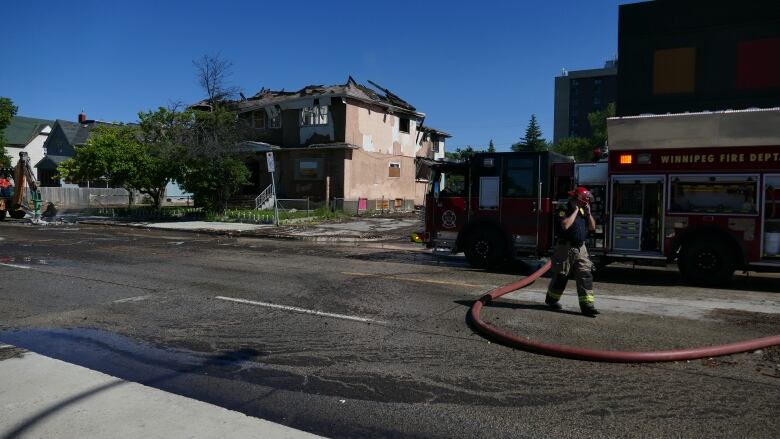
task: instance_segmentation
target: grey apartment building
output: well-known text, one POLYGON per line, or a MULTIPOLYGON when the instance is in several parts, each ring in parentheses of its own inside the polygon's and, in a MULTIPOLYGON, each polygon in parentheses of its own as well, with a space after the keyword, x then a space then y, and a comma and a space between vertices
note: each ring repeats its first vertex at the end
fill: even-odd
POLYGON ((603 109, 610 103, 616 101, 617 95, 617 61, 606 61, 604 68, 565 72, 560 76, 555 78, 554 126, 553 140, 554 144, 565 137, 589 137, 591 133, 591 128, 588 121, 588 113, 603 109))

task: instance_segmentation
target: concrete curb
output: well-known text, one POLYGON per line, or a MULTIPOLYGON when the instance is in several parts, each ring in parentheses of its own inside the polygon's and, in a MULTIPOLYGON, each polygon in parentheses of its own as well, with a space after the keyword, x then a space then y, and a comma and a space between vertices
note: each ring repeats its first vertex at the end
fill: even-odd
POLYGON ((172 228, 165 229, 152 227, 142 224, 134 224, 104 221, 88 220, 84 221, 76 220, 78 224, 133 228, 149 230, 163 230, 219 236, 236 237, 242 237, 266 239, 304 241, 322 243, 347 243, 370 242, 379 242, 395 240, 397 238, 365 238, 349 236, 305 235, 299 235, 283 233, 265 232, 260 232, 256 230, 241 231, 229 230, 206 229, 200 228, 196 229, 172 228))

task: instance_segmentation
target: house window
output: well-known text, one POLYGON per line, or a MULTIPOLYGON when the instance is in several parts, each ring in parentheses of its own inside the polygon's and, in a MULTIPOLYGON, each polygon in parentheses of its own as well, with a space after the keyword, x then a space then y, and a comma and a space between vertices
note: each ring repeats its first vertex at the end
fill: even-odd
POLYGON ((400 124, 399 129, 401 132, 408 133, 410 132, 410 119, 406 118, 399 118, 400 124))
POLYGON ((295 179, 300 180, 314 180, 321 179, 323 174, 323 159, 312 158, 314 159, 299 159, 295 160, 295 179))
POLYGON ((262 129, 266 128, 266 114, 265 110, 261 110, 253 111, 251 114, 251 126, 256 129, 262 129))
POLYGON ((317 106, 303 108, 301 111, 301 126, 307 126, 326 125, 328 122, 328 106, 321 106, 317 105, 317 106))
POLYGON ((389 165, 389 172, 388 176, 391 177, 400 177, 400 163, 396 162, 390 162, 389 165))
POLYGON ((270 107, 268 110, 268 127, 274 129, 281 128, 281 112, 278 108, 274 107, 270 107))

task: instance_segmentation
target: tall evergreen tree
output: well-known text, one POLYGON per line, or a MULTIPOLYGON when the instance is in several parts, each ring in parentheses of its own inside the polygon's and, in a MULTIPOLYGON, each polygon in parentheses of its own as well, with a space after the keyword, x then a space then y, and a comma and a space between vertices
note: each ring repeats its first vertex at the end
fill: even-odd
POLYGON ((491 153, 495 153, 496 151, 493 140, 491 139, 488 146, 487 152, 491 153))
POLYGON ((532 114, 523 139, 519 142, 512 145, 512 151, 543 151, 548 149, 548 145, 546 141, 542 136, 542 132, 537 121, 535 114, 532 114))

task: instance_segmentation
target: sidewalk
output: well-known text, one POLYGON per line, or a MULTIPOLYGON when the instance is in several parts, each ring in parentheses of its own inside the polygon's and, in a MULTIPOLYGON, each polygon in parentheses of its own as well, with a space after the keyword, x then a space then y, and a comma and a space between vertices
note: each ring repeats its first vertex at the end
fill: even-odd
POLYGON ((221 235, 259 237, 300 240, 320 242, 372 242, 392 240, 409 240, 410 232, 423 228, 419 220, 411 218, 357 218, 340 222, 331 222, 312 224, 286 224, 278 227, 268 224, 248 224, 198 221, 162 222, 124 222, 106 218, 91 217, 84 219, 80 219, 76 222, 83 224, 108 225, 152 229, 158 229, 221 235))
POLYGON ((113 377, 102 373, 19 349, 12 346, 0 344, 0 437, 59 438, 226 438, 311 439, 320 437, 275 423, 252 417, 213 405, 113 377))

